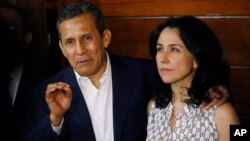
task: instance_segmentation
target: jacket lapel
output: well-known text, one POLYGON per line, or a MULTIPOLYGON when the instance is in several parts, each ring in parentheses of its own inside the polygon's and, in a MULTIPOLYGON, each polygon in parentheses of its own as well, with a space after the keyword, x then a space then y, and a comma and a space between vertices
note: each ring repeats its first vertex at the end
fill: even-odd
POLYGON ((75 101, 70 104, 72 104, 67 116, 70 116, 67 118, 75 120, 74 121, 74 122, 80 124, 80 130, 77 129, 73 132, 77 132, 81 131, 82 132, 81 137, 88 140, 95 140, 95 137, 93 128, 89 112, 87 106, 86 102, 81 91, 76 79, 73 69, 71 69, 65 73, 69 73, 65 75, 66 77, 64 78, 66 83, 71 84, 72 92, 72 100, 75 101))
POLYGON ((122 130, 125 123, 125 119, 127 112, 130 94, 131 82, 127 66, 117 57, 110 55, 111 65, 112 73, 113 93, 113 114, 114 134, 114 140, 116 141, 120 140, 122 134, 122 130))

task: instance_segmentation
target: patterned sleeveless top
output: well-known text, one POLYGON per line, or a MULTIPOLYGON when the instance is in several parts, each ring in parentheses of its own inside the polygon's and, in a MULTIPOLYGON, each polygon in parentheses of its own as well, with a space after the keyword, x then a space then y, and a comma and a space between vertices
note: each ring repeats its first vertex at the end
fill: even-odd
POLYGON ((147 137, 146 141, 214 141, 218 140, 218 134, 217 129, 215 123, 215 117, 216 107, 211 108, 208 110, 202 109, 198 107, 193 107, 190 105, 186 105, 183 110, 182 112, 177 115, 175 124, 173 128, 174 129, 170 128, 168 123, 172 113, 173 107, 171 103, 166 107, 162 109, 155 108, 155 103, 153 103, 151 107, 151 109, 149 113, 147 129, 147 137))

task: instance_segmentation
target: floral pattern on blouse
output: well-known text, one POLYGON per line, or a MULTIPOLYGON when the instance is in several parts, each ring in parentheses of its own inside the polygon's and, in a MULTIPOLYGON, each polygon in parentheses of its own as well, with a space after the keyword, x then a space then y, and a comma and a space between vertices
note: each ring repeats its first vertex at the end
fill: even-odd
POLYGON ((182 111, 182 112, 177 115, 175 124, 172 130, 169 125, 169 120, 171 116, 173 108, 172 103, 168 104, 165 108, 160 109, 155 107, 155 106, 154 102, 151 107, 151 109, 149 113, 147 129, 147 137, 146 141, 214 141, 218 140, 218 132, 215 123, 215 117, 216 107, 211 108, 208 110, 203 109, 198 107, 194 107, 190 105, 186 105, 182 111))

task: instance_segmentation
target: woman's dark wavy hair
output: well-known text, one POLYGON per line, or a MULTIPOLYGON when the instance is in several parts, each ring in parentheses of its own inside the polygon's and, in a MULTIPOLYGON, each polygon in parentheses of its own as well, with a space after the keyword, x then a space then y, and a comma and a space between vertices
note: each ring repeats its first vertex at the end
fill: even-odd
MULTIPOLYGON (((218 88, 218 86, 225 86, 230 94, 230 84, 229 79, 230 71, 229 73, 230 68, 227 61, 223 60, 223 54, 221 46, 219 41, 211 29, 204 23, 199 19, 193 16, 183 16, 181 17, 170 17, 164 22, 157 26, 155 30, 151 32, 149 43, 149 47, 150 53, 155 61, 156 53, 156 49, 157 41, 159 37, 161 32, 166 28, 175 28, 179 30, 179 36, 187 48, 192 54, 195 58, 198 64, 191 86, 188 90, 188 94, 190 98, 186 102, 195 106, 199 106, 203 101, 210 102, 211 100, 208 92, 209 88, 213 88, 214 91, 221 95, 222 93, 218 88)), ((162 108, 166 106, 170 102, 172 98, 172 92, 170 84, 165 84, 160 80, 154 91, 156 107, 162 108)))
MULTIPOLYGON (((98 31, 100 34, 102 36, 105 29, 106 28, 104 23, 104 19, 102 11, 95 5, 89 2, 82 2, 78 3, 75 3, 70 5, 61 11, 57 19, 57 29, 59 32, 59 24, 64 21, 70 19, 71 19, 75 17, 89 13, 91 13, 93 16, 95 20, 96 28, 97 26, 98 31)), ((59 37, 60 39, 60 34, 59 37)))

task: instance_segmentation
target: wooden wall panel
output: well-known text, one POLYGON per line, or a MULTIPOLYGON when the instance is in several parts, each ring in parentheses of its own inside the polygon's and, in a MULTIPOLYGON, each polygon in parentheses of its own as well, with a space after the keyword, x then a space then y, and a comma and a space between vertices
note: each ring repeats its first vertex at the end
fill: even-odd
POLYGON ((249 111, 250 103, 250 96, 249 92, 250 84, 250 67, 240 66, 241 67, 232 66, 231 73, 231 81, 232 87, 233 97, 235 101, 235 105, 234 105, 237 111, 240 116, 242 122, 248 124, 250 124, 250 109, 249 111))
MULTIPOLYGON (((144 58, 150 58, 148 47, 148 41, 149 35, 152 30, 156 25, 165 20, 165 18, 159 18, 155 19, 153 18, 136 18, 110 17, 106 17, 106 21, 107 27, 112 31, 112 37, 111 46, 109 47, 109 51, 119 54, 135 57, 144 58)), ((222 46, 224 50, 225 57, 229 59, 231 65, 250 65, 250 25, 250 18, 237 19, 225 18, 227 19, 222 19, 207 17, 209 18, 203 17, 199 17, 210 26, 217 36, 221 42, 222 46)))
POLYGON ((225 57, 229 59, 231 65, 250 65, 250 37, 250 18, 218 18, 214 19, 206 19, 205 21, 213 30, 219 39, 224 50, 225 57))
POLYGON ((250 15, 250 0, 98 0, 99 4, 103 11, 106 16, 156 16, 175 15, 183 15, 187 14, 194 15, 237 15, 235 16, 242 15, 250 15))

